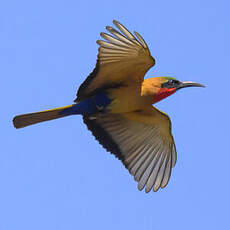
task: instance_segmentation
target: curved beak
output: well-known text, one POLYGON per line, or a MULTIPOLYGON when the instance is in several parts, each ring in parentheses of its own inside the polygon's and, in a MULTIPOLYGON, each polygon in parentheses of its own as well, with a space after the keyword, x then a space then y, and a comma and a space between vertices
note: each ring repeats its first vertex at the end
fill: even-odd
POLYGON ((180 83, 176 88, 177 90, 182 88, 191 87, 206 87, 202 84, 189 81, 183 81, 185 82, 180 82, 180 83))

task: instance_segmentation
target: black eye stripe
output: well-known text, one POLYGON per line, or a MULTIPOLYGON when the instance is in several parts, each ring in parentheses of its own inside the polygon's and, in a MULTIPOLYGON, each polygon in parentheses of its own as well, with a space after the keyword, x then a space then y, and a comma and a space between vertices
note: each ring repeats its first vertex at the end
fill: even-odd
POLYGON ((170 84, 178 84, 180 82, 177 80, 171 79, 167 82, 170 84))
POLYGON ((173 88, 177 86, 177 84, 178 86, 180 82, 178 80, 170 79, 169 80, 161 85, 162 88, 173 88))

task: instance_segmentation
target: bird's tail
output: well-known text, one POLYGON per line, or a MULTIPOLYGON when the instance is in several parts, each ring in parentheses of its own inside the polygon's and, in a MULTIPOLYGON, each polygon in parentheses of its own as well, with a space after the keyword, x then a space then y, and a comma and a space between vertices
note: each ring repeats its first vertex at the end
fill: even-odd
POLYGON ((19 115, 14 117, 13 122, 15 128, 21 128, 38 123, 45 121, 47 121, 71 115, 71 113, 67 113, 62 111, 66 111, 76 105, 70 105, 68 106, 62 107, 44 111, 32 113, 25 114, 19 115))

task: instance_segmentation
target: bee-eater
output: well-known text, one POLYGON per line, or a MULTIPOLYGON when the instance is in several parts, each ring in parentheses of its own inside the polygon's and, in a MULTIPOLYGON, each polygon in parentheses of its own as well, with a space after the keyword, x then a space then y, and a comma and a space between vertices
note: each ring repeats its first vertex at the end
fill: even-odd
POLYGON ((16 128, 20 128, 41 122, 78 114, 83 116, 83 120, 88 128, 103 147, 121 160, 124 165, 134 177, 138 184, 138 189, 141 190, 145 187, 146 193, 151 190, 156 191, 160 188, 164 188, 168 183, 171 173, 171 169, 175 166, 177 157, 176 149, 173 137, 171 131, 171 121, 167 114, 160 111, 151 105, 171 95, 181 88, 190 87, 205 87, 201 84, 192 82, 182 82, 171 77, 159 77, 144 79, 145 73, 155 64, 155 60, 151 55, 148 47, 141 35, 136 32, 132 34, 121 24, 114 20, 113 23, 119 29, 117 30, 109 26, 105 27, 111 34, 103 33, 99 34, 106 40, 97 40, 99 46, 96 66, 93 71, 80 86, 77 93, 77 97, 72 105, 34 113, 25 114, 14 117, 13 123, 16 128))

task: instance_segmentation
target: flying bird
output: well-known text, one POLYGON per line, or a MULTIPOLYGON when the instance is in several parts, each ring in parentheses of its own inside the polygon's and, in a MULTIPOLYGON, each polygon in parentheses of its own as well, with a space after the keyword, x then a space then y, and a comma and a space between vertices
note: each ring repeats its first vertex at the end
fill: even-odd
POLYGON ((138 190, 145 188, 145 192, 156 191, 160 188, 164 188, 168 183, 171 173, 171 169, 175 166, 177 158, 177 154, 175 145, 171 130, 171 122, 169 116, 156 108, 152 105, 173 94, 180 89, 187 87, 205 87, 201 84, 192 82, 184 82, 168 76, 144 79, 145 74, 151 67, 155 65, 155 59, 151 56, 150 51, 146 43, 140 34, 136 32, 133 34, 120 23, 114 20, 113 23, 117 29, 109 26, 105 27, 109 33, 99 33, 104 40, 97 40, 99 46, 96 65, 93 71, 80 86, 77 93, 77 97, 72 105, 39 112, 19 115, 13 118, 13 123, 16 128, 21 128, 41 122, 78 114, 83 116, 83 121, 101 145, 108 151, 115 155, 124 165, 134 177, 138 184, 138 190))

